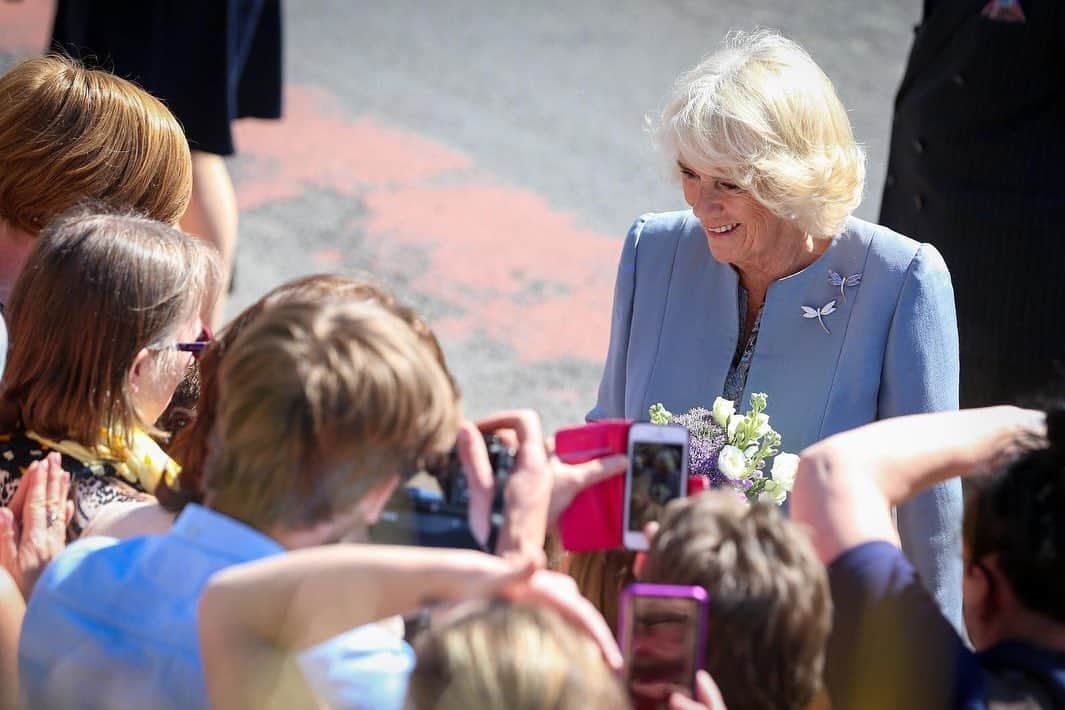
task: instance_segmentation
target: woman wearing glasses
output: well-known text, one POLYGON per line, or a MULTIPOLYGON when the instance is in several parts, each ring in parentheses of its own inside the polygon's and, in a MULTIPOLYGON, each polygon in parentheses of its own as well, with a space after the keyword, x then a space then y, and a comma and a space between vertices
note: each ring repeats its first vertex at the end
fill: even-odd
POLYGON ((0 403, 0 505, 8 503, 26 466, 53 450, 62 453, 64 468, 71 473, 75 512, 68 533, 77 537, 101 506, 117 501, 146 498, 161 485, 175 486, 180 468, 151 438, 163 434, 154 426, 195 356, 209 337, 198 314, 210 311, 218 284, 217 255, 201 242, 166 225, 132 213, 79 210, 58 218, 40 234, 14 287, 5 315, 9 327, 10 347, 0 403))

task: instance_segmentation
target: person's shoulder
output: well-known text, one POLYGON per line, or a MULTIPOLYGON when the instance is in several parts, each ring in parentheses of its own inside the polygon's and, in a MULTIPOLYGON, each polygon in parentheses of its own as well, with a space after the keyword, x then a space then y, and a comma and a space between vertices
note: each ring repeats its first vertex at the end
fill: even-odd
POLYGON ((126 539, 148 534, 165 534, 173 524, 174 515, 162 508, 158 503, 141 500, 120 500, 103 506, 90 521, 82 534, 86 537, 99 535, 121 539, 126 539))
POLYGON ((903 572, 903 577, 916 574, 911 564, 899 547, 885 541, 870 541, 845 550, 828 565, 830 575, 850 575, 860 577, 880 576, 885 572, 903 572))
POLYGON ((1042 648, 1020 641, 1003 641, 977 654, 980 672, 979 677, 969 677, 962 691, 969 696, 964 699, 978 701, 986 700, 1014 707, 1065 708, 1065 653, 1042 648))
POLYGON ((888 273, 905 274, 915 270, 947 273, 947 266, 937 249, 931 243, 922 243, 884 226, 862 220, 853 216, 847 219, 840 238, 865 246, 868 250, 867 269, 876 268, 888 273))
POLYGON ((398 633, 381 622, 356 628, 318 645, 305 650, 297 656, 298 663, 312 689, 331 707, 402 707, 409 673, 414 667, 416 659, 413 648, 402 639, 402 622, 398 633))
POLYGON ((870 541, 846 550, 827 566, 833 605, 833 629, 826 651, 826 683, 835 707, 856 707, 874 697, 883 701, 877 706, 935 708, 948 707, 961 670, 972 663, 972 656, 924 587, 914 567, 898 547, 885 541, 870 541), (865 661, 876 657, 877 663, 871 666, 865 661))
POLYGON ((52 560, 36 585, 34 598, 41 594, 62 596, 67 589, 77 594, 99 590, 111 579, 116 579, 136 555, 137 546, 124 543, 113 537, 95 535, 81 538, 71 544, 52 560))
POLYGON ((690 210, 657 213, 650 212, 640 215, 633 223, 629 231, 629 235, 635 245, 649 241, 657 243, 672 242, 702 230, 690 210))

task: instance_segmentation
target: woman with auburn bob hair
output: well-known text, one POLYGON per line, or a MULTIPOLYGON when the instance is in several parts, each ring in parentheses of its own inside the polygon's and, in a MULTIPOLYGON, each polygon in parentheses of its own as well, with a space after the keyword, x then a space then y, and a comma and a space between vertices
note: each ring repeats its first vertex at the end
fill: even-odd
POLYGON ((0 77, 0 211, 0 306, 5 303, 39 232, 59 214, 86 200, 96 200, 119 209, 133 209, 161 222, 175 226, 186 210, 192 189, 192 166, 188 145, 180 125, 164 104, 133 84, 104 71, 87 69, 65 57, 48 56, 25 60, 0 77))
POLYGON ((76 537, 101 506, 114 501, 145 498, 161 483, 175 487, 180 468, 151 438, 161 433, 154 426, 192 360, 210 338, 198 315, 212 304, 218 281, 217 255, 208 245, 165 224, 134 214, 80 210, 56 219, 40 234, 14 289, 7 314, 11 347, 3 378, 0 450, 0 505, 8 503, 23 469, 52 450, 62 453, 64 468, 71 473, 75 512, 69 533, 76 537))
MULTIPOLYGON (((625 239, 616 280, 610 344, 596 404, 587 418, 623 417, 647 420, 649 406, 660 402, 673 413, 711 405, 718 395, 735 401, 737 411, 746 411, 752 392, 767 392, 772 423, 787 450, 798 451, 823 438, 881 418, 958 408, 958 341, 953 294, 948 269, 935 248, 850 216, 861 199, 865 172, 863 150, 856 144, 846 112, 827 76, 801 47, 780 35, 764 31, 730 35, 722 48, 678 79, 672 97, 653 126, 656 142, 678 178, 689 210, 639 216, 625 239)), ((949 480, 898 508, 898 525, 906 551, 947 616, 960 626, 960 485, 949 480)))

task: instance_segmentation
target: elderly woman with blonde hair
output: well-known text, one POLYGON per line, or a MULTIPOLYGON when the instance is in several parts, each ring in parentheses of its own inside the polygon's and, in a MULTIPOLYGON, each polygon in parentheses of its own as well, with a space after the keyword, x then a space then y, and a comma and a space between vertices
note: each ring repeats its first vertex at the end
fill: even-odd
MULTIPOLYGON (((865 155, 856 142, 845 110, 827 76, 801 47, 776 33, 731 34, 722 48, 679 78, 671 99, 653 126, 656 142, 680 181, 689 210, 639 216, 626 237, 617 274, 609 351, 592 420, 613 417, 646 419, 650 405, 660 402, 673 412, 710 404, 720 395, 746 410, 752 392, 768 393, 773 425, 789 450, 797 451, 829 435, 876 420, 899 415, 958 408, 958 340, 952 287, 946 265, 935 248, 850 216, 862 197, 865 155)), ((953 482, 939 485, 898 509, 898 524, 906 550, 948 616, 960 624, 958 525, 961 513, 961 490, 953 482)))

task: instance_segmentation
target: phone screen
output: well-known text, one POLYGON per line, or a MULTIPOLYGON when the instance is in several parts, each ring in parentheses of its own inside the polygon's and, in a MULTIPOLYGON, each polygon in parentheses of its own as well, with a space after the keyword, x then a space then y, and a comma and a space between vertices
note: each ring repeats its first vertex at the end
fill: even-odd
POLYGON ((626 686, 636 710, 667 708, 670 695, 674 692, 681 692, 690 697, 694 683, 698 651, 701 604, 697 599, 679 597, 634 595, 630 597, 623 629, 626 686))
POLYGON ((678 443, 644 442, 633 442, 631 457, 631 486, 629 499, 628 528, 630 532, 642 532, 646 523, 658 520, 665 505, 682 494, 683 460, 683 445, 678 443))

